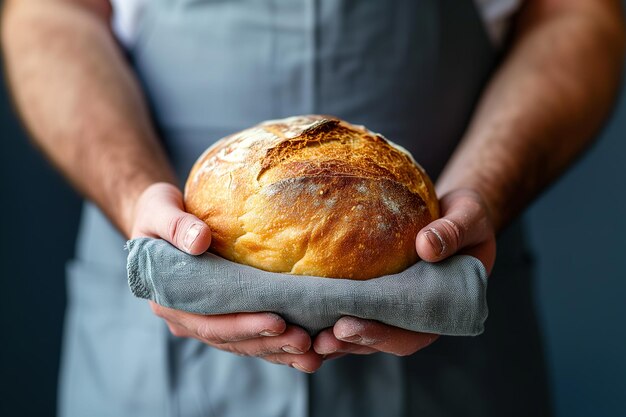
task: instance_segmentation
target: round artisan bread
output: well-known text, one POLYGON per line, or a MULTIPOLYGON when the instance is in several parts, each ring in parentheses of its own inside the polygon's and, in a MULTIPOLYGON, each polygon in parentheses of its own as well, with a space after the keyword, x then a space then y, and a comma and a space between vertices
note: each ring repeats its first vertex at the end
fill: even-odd
POLYGON ((224 258, 268 271, 336 278, 366 279, 399 272, 416 262, 415 237, 421 228, 439 216, 438 202, 431 180, 407 151, 365 128, 328 116, 309 115, 265 122, 222 139, 205 151, 192 168, 185 189, 185 205, 187 210, 207 223, 212 231, 211 250, 224 258))

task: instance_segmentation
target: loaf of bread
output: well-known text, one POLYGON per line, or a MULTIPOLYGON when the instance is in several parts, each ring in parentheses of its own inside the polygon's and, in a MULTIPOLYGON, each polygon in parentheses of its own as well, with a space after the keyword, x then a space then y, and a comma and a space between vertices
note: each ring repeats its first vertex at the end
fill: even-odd
POLYGON ((187 210, 207 223, 212 231, 211 251, 229 260, 269 271, 313 276, 357 279, 366 279, 399 272, 417 261, 414 237, 421 228, 438 217, 439 207, 431 180, 407 151, 365 128, 328 116, 309 115, 265 122, 222 139, 205 151, 192 168, 185 187, 185 205, 187 210))

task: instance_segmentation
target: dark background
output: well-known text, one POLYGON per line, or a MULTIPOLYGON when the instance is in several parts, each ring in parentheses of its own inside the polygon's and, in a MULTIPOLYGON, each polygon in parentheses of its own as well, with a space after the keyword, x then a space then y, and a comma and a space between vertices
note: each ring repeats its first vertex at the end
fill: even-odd
MULTIPOLYGON (((626 251, 626 100, 622 99, 611 121, 594 147, 555 185, 534 204, 527 214, 537 265, 536 293, 538 310, 545 336, 544 340, 557 416, 626 416, 626 251)), ((58 365, 65 298, 64 264, 72 255, 81 201, 28 142, 9 106, 5 84, 0 85, 0 319, 0 415, 46 416, 54 414, 58 365)))
POLYGON ((550 371, 555 405, 558 417, 581 416, 626 416, 626 90, 622 89, 620 101, 610 122, 594 147, 564 176, 533 205, 526 216, 529 221, 531 240, 538 261, 536 283, 537 306, 544 331, 544 343, 550 371))
POLYGON ((56 408, 56 386, 65 296, 64 273, 65 262, 73 255, 74 243, 80 207, 80 199, 30 144, 11 111, 4 80, 0 80, 0 330, 0 416, 53 416, 56 408))

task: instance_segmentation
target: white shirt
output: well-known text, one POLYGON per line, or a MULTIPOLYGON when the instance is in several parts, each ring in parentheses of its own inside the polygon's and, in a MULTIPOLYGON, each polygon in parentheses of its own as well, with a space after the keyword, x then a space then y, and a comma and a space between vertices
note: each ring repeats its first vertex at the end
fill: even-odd
MULTIPOLYGON (((474 0, 479 9, 486 26, 488 32, 494 44, 499 45, 506 34, 509 26, 510 18, 513 14, 520 6, 523 0, 474 0)), ((113 22, 112 22, 114 30, 120 40, 126 45, 131 45, 135 37, 135 29, 143 7, 148 0, 110 0, 114 11, 113 22)))

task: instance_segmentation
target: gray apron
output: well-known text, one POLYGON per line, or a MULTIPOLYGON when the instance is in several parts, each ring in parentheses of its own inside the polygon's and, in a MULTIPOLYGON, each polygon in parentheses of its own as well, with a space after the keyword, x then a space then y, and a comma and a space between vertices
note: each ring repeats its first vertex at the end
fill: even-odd
MULTIPOLYGON (((495 63, 495 56, 472 0, 260 0, 238 1, 198 0, 150 0, 141 24, 138 42, 129 53, 149 99, 157 126, 182 184, 193 162, 207 146, 221 137, 264 120, 309 113, 332 114, 382 133, 410 150, 432 176, 437 177, 463 133, 478 96, 495 63)), ((92 204, 85 205, 76 259, 68 265, 69 304, 67 313, 60 390, 61 416, 236 416, 437 416, 510 416, 547 415, 549 407, 540 345, 532 309, 528 257, 524 249, 520 225, 513 225, 500 237, 498 263, 490 280, 489 299, 491 313, 484 336, 472 338, 443 338, 420 353, 403 359, 389 355, 351 356, 327 362, 318 373, 311 376, 253 358, 245 358, 215 350, 194 340, 174 338, 161 320, 153 316, 146 303, 131 296, 126 283, 124 240, 92 204)))

